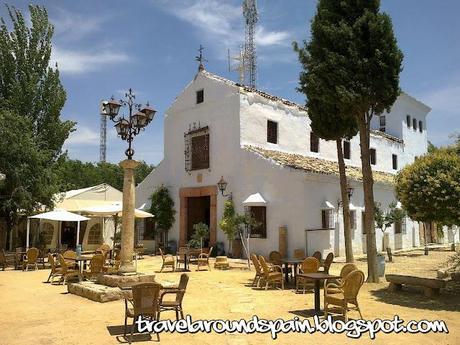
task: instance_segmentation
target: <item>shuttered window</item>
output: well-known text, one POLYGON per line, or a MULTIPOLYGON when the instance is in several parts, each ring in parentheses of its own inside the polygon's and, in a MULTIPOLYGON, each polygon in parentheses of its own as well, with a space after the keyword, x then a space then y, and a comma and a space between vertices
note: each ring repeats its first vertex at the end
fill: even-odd
POLYGON ((270 120, 267 120, 267 142, 277 144, 278 140, 278 123, 270 120))
POLYGON ((196 104, 203 103, 204 101, 204 90, 200 90, 196 92, 196 104))
POLYGON ((191 149, 192 153, 191 158, 192 162, 191 163, 191 170, 205 169, 209 168, 209 134, 202 135, 198 135, 191 138, 191 149))
POLYGON ((348 141, 344 141, 343 144, 343 154, 345 159, 350 159, 351 157, 350 142, 348 141))
POLYGON ((260 238, 266 238, 266 207, 264 206, 252 206, 254 207, 250 207, 250 212, 253 219, 258 223, 257 226, 253 226, 251 229, 251 237, 260 238))
POLYGON ((310 134, 310 151, 313 152, 319 152, 319 137, 315 134, 312 131, 310 134))

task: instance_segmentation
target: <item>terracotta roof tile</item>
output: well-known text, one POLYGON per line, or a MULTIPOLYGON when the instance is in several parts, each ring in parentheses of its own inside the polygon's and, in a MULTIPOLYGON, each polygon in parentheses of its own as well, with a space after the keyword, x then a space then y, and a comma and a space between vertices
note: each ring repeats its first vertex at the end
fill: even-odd
MULTIPOLYGON (((262 156, 263 158, 272 160, 280 165, 312 173, 339 176, 338 163, 333 161, 291 153, 281 152, 282 151, 269 150, 253 146, 244 146, 244 149, 262 156)), ((394 175, 385 172, 373 170, 373 175, 374 181, 378 183, 389 184, 394 184, 394 175)), ((346 166, 347 178, 357 181, 362 181, 362 174, 360 168, 350 166, 346 166)))

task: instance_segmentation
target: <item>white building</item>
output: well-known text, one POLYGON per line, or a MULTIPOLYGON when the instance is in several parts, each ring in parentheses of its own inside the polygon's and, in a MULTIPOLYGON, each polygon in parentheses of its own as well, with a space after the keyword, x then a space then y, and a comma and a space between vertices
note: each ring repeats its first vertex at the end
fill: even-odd
MULTIPOLYGON (((227 181, 237 212, 244 212, 243 201, 258 192, 266 203, 250 208, 262 225, 252 233, 251 250, 264 255, 279 248, 279 227, 287 227, 288 255, 292 255, 293 249, 304 248, 309 255, 316 250, 344 255, 342 211, 339 206, 340 192, 335 141, 319 140, 312 134, 306 108, 289 101, 238 84, 203 70, 199 72, 176 99, 165 114, 164 131, 164 159, 136 188, 136 207, 149 207, 151 196, 156 187, 163 184, 169 189, 177 211, 176 220, 168 238, 177 240, 179 245, 185 245, 193 231, 193 224, 203 221, 210 226, 209 244, 213 245, 217 241, 227 244, 226 236, 217 226, 222 215, 225 198, 217 190, 216 183, 222 176, 227 181)), ((391 113, 374 119, 371 139, 375 199, 385 207, 395 199, 392 181, 397 171, 427 151, 426 117, 431 108, 403 92, 393 106, 391 113)), ((344 145, 350 183, 354 190, 351 201, 354 251, 358 253, 365 251, 366 235, 362 233, 363 191, 361 181, 359 140, 358 135, 344 145)), ((407 219, 404 223, 388 230, 390 247, 396 249, 419 246, 423 239, 418 224, 407 219)), ((382 232, 376 228, 378 249, 381 249, 382 232)))

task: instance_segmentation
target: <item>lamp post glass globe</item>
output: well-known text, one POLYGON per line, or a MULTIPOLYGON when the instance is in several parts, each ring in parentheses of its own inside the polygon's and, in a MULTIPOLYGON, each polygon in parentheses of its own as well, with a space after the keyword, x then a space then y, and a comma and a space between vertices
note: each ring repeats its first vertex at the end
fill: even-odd
POLYGON ((156 111, 147 104, 147 106, 143 107, 140 111, 146 115, 147 119, 147 123, 149 123, 153 120, 154 114, 155 116, 156 111))
POLYGON ((134 127, 140 129, 146 126, 148 122, 148 119, 145 113, 140 111, 137 111, 132 117, 132 123, 134 127))
POLYGON ((227 187, 227 183, 228 184, 223 178, 223 176, 220 177, 222 178, 218 181, 217 185, 219 189, 222 194, 223 195, 227 187))
POLYGON ((122 118, 115 124, 115 126, 117 133, 123 140, 127 137, 129 130, 129 123, 126 119, 122 118))

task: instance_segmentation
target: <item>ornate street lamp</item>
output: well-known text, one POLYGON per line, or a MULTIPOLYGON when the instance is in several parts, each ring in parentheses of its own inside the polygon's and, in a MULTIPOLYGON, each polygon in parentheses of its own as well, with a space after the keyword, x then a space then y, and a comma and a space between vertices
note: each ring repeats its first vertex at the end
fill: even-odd
POLYGON ((113 97, 107 101, 103 101, 101 107, 101 114, 109 117, 115 124, 115 128, 118 136, 129 143, 125 153, 128 158, 119 163, 124 170, 123 193, 122 228, 121 249, 120 253, 121 261, 119 272, 121 274, 129 274, 137 271, 133 263, 134 243, 134 217, 135 185, 134 172, 139 163, 132 159, 134 152, 132 145, 135 136, 151 122, 156 112, 148 103, 144 106, 135 102, 135 96, 130 89, 125 95, 125 100, 116 101, 113 97), (119 116, 120 107, 127 107, 129 112, 128 117, 119 116))
POLYGON ((132 159, 134 152, 132 146, 132 142, 135 136, 151 122, 156 112, 153 108, 150 107, 148 101, 145 107, 135 102, 135 96, 132 91, 132 89, 129 89, 128 93, 125 94, 125 100, 116 100, 112 97, 110 100, 102 102, 101 115, 107 116, 115 123, 115 127, 118 135, 122 140, 126 140, 128 143, 128 148, 125 152, 128 159, 132 159), (124 116, 118 117, 119 112, 122 106, 128 107, 129 115, 126 119, 124 116))
POLYGON ((222 196, 227 197, 230 199, 232 199, 232 194, 231 192, 226 194, 224 194, 227 188, 228 183, 223 179, 223 176, 221 176, 221 178, 217 183, 218 188, 222 195, 222 196))
MULTIPOLYGON (((353 196, 354 188, 353 188, 349 186, 348 185, 347 190, 348 200, 351 201, 351 197, 353 196)), ((338 203, 338 205, 339 207, 343 205, 343 200, 339 200, 338 203)))

